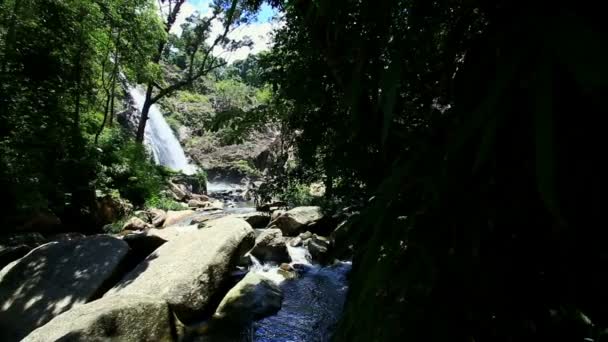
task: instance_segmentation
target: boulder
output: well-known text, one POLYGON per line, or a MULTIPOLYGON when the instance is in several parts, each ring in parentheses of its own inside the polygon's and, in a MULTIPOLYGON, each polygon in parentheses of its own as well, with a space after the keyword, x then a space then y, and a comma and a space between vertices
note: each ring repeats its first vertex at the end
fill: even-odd
POLYGON ((310 206, 308 207, 298 207, 290 210, 280 215, 271 221, 270 225, 275 225, 282 231, 285 236, 296 236, 301 232, 312 226, 322 219, 323 215, 320 207, 310 206))
POLYGON ((0 237, 0 269, 12 262, 22 257, 34 248, 48 241, 39 233, 14 233, 0 237))
POLYGON ((233 266, 243 253, 252 247, 254 242, 254 233, 249 224, 243 220, 232 218, 223 218, 207 223, 207 228, 179 236, 169 241, 157 249, 119 282, 106 295, 130 295, 145 294, 167 301, 180 320, 187 322, 195 319, 209 307, 210 301, 228 278, 233 266))
POLYGON ((212 318, 213 321, 219 321, 231 324, 243 325, 250 322, 272 315, 279 311, 282 305, 283 297, 281 290, 273 281, 261 275, 250 272, 228 292, 220 303, 212 318))
POLYGON ((284 263, 280 265, 281 266, 277 269, 277 273, 281 275, 286 279, 289 280, 297 278, 297 272, 290 264, 284 263))
POLYGON ((210 205, 210 202, 196 199, 192 199, 187 202, 189 208, 204 208, 210 205))
POLYGON ((199 230, 198 225, 190 225, 186 226, 173 226, 161 229, 154 228, 147 231, 145 235, 154 236, 162 239, 165 241, 169 241, 181 236, 185 234, 188 234, 196 232, 199 230))
POLYGON ((172 182, 169 182, 169 189, 174 199, 178 201, 183 201, 188 199, 190 195, 190 192, 186 186, 182 184, 176 184, 172 182))
POLYGON ((130 219, 123 225, 122 230, 129 230, 133 231, 140 230, 144 231, 149 229, 153 226, 143 221, 143 220, 137 217, 133 217, 130 219))
MULTIPOLYGON (((123 240, 130 246, 129 264, 133 260, 134 266, 144 259, 154 251, 168 240, 161 237, 153 234, 143 233, 134 233, 123 236, 123 240)), ((159 231, 171 230, 171 228, 164 229, 159 231)))
POLYGON ((264 213, 258 212, 251 212, 253 213, 239 214, 234 215, 235 217, 243 219, 249 223, 253 228, 263 228, 267 227, 269 222, 270 222, 270 215, 264 213))
POLYGON ((330 243, 329 239, 313 234, 312 238, 307 241, 307 247, 313 260, 321 263, 326 261, 326 258, 329 252, 330 247, 330 243))
POLYGON ((97 216, 99 223, 104 224, 114 222, 125 216, 129 215, 133 210, 133 206, 128 200, 113 196, 109 195, 105 195, 105 196, 98 198, 96 202, 97 206, 97 216))
POLYGON ((122 263, 129 250, 127 243, 119 239, 105 235, 98 235, 75 240, 49 243, 36 248, 13 265, 0 280, 0 340, 7 341, 19 340, 35 329, 43 325, 54 317, 75 306, 84 304, 102 293, 119 271, 122 263))
POLYGON ((146 341, 173 341, 172 332, 171 314, 167 303, 158 299, 142 296, 109 296, 74 308, 56 317, 45 325, 35 330, 21 341, 34 342, 59 341, 118 341, 131 342, 146 341))
POLYGON ((87 237, 84 234, 76 232, 69 232, 67 233, 61 233, 55 234, 48 236, 48 240, 51 241, 68 241, 80 239, 87 237))
POLYGON ((289 261, 290 259, 286 244, 286 239, 284 238, 280 229, 265 229, 256 239, 256 243, 254 247, 249 253, 263 262, 275 262, 279 263, 289 261))
POLYGON ((190 198, 191 197, 193 199, 202 201, 206 202, 211 200, 209 196, 202 194, 191 194, 190 198))
POLYGON ((272 212, 270 216, 271 216, 271 221, 272 221, 276 220, 279 216, 283 215, 286 211, 286 210, 279 209, 272 212))
POLYGON ((167 217, 167 213, 163 210, 161 209, 153 208, 149 210, 148 210, 150 218, 150 223, 155 227, 161 227, 164 223, 167 217))
POLYGON ((195 213, 195 211, 191 210, 184 210, 180 211, 168 211, 166 214, 166 218, 163 224, 163 227, 166 227, 178 224, 179 223, 186 220, 187 218, 195 213))

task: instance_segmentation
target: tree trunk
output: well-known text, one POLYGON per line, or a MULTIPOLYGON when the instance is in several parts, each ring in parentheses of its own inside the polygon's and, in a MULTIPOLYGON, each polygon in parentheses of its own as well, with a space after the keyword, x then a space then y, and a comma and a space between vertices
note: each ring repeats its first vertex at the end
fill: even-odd
POLYGON ((136 141, 139 143, 143 143, 145 130, 146 125, 150 108, 153 103, 152 98, 153 85, 149 84, 147 88, 146 94, 146 98, 142 109, 140 119, 136 136, 136 141))

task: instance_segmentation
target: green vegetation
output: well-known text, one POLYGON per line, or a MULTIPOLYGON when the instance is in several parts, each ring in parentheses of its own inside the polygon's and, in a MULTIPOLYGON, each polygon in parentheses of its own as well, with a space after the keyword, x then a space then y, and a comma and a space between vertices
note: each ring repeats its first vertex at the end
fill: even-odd
MULTIPOLYGON (((348 234, 355 251, 350 292, 335 341, 502 341, 539 340, 604 341, 608 335, 606 230, 601 228, 604 172, 602 130, 608 74, 603 11, 583 2, 541 4, 519 1, 442 0, 318 1, 271 0, 267 2, 282 12, 283 22, 275 33, 273 49, 230 65, 210 51, 220 45, 229 50, 248 43, 227 38, 228 30, 252 20, 262 1, 214 0, 210 17, 194 16, 187 21, 180 37, 170 33, 184 0, 159 1, 168 9, 160 19, 152 0, 0 0, 0 187, 4 190, 0 216, 1 229, 12 230, 35 212, 51 211, 72 227, 88 227, 94 224, 96 191, 123 196, 138 205, 177 210, 179 205, 163 192, 167 179, 176 175, 154 165, 141 144, 149 105, 160 104, 176 132, 185 128, 185 145, 195 161, 266 130, 277 143, 262 175, 251 160, 236 153, 227 164, 235 171, 265 179, 258 192, 265 200, 278 196, 293 205, 319 203, 360 212, 348 234), (130 83, 146 84, 146 102, 136 135, 117 125, 115 115, 127 108, 120 71, 130 83), (324 199, 311 199, 307 185, 321 182, 326 189, 324 199), (225 28, 213 40, 209 18, 221 18, 225 28)), ((202 187, 206 174, 194 175, 194 184, 202 187)), ((121 222, 106 227, 114 232, 121 222)))
POLYGON ((145 208, 156 208, 164 210, 170 210, 174 211, 185 210, 184 206, 171 198, 170 198, 165 195, 162 194, 158 195, 154 195, 147 200, 145 204, 145 208))

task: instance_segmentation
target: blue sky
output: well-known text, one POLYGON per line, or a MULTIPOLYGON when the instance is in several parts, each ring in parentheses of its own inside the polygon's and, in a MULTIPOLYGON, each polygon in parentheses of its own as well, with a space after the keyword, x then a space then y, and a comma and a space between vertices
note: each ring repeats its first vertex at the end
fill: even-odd
MULTIPOLYGON (((276 12, 268 4, 264 3, 261 8, 260 12, 258 14, 258 22, 264 23, 265 22, 269 22, 272 18, 276 12)), ((189 4, 190 3, 202 13, 206 12, 208 7, 212 0, 188 0, 189 4)))

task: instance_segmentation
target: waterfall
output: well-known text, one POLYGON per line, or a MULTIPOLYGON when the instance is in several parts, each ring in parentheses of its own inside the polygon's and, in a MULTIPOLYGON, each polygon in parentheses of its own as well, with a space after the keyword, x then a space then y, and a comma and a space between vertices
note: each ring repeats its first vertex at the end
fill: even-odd
MULTIPOLYGON (((156 163, 177 171, 181 171, 186 174, 192 174, 196 172, 196 167, 190 164, 186 157, 183 149, 161 112, 158 106, 154 103, 149 110, 149 116, 145 131, 145 142, 151 150, 156 163)), ((139 87, 133 87, 129 86, 128 91, 140 113, 145 101, 145 92, 139 87)))

